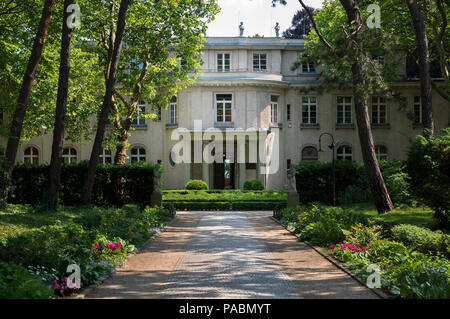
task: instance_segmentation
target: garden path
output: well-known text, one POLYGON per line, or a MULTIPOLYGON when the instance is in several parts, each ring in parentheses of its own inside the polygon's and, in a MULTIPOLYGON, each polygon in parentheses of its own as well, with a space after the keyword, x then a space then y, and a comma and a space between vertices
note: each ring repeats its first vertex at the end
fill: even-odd
POLYGON ((360 284, 304 243, 298 242, 295 237, 270 218, 272 212, 179 212, 176 220, 156 238, 148 243, 110 278, 87 294, 85 298, 287 298, 378 298, 373 292, 360 284))

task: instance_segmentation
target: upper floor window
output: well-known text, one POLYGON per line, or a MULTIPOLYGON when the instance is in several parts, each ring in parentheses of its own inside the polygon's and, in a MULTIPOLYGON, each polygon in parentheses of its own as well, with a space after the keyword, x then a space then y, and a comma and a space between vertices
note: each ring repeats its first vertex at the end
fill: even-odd
POLYGON ((265 54, 255 54, 257 53, 253 54, 253 70, 256 71, 263 71, 267 70, 267 55, 265 54))
POLYGON ((78 162, 77 161, 77 150, 71 147, 68 147, 63 149, 63 153, 62 157, 63 159, 63 163, 69 164, 78 162))
POLYGON ((131 161, 132 163, 142 161, 146 161, 146 152, 144 148, 140 147, 133 147, 131 150, 131 161))
POLYGON ((230 71, 230 65, 231 57, 230 53, 218 53, 217 56, 217 71, 220 72, 225 72, 230 71))
POLYGON ((314 73, 316 72, 314 64, 307 62, 303 62, 301 68, 302 66, 302 73, 314 73))
POLYGON ((171 124, 177 124, 177 97, 172 97, 169 104, 168 113, 168 123, 171 124))
POLYGON ((278 96, 274 95, 271 95, 271 123, 278 123, 278 96))
POLYGON ((337 99, 337 123, 340 124, 352 124, 352 97, 350 96, 338 96, 337 99))
POLYGON ((144 103, 140 102, 138 106, 137 106, 135 118, 133 120, 132 125, 135 126, 143 126, 146 124, 145 117, 141 116, 146 113, 146 107, 144 103))
POLYGON ((421 100, 421 96, 414 96, 414 106, 413 104, 414 112, 414 123, 422 123, 423 121, 423 112, 421 100))
POLYGON ((302 151, 302 160, 305 161, 309 161, 318 160, 318 152, 316 148, 312 146, 306 146, 308 147, 304 147, 302 151))
POLYGON ((217 94, 216 97, 216 122, 221 123, 227 123, 232 122, 232 95, 230 94, 217 94))
POLYGON ((39 152, 37 148, 33 147, 29 147, 24 150, 23 159, 23 163, 27 163, 35 165, 39 165, 39 152))
POLYGON ((103 147, 102 151, 99 156, 100 158, 100 162, 103 164, 112 163, 112 154, 111 150, 108 150, 104 148, 103 147))
POLYGON ((353 155, 352 150, 350 146, 340 146, 337 150, 337 159, 348 160, 353 160, 353 155))
POLYGON ((305 124, 316 124, 317 122, 317 104, 316 97, 304 97, 306 96, 302 97, 302 123, 305 124))
POLYGON ((387 122, 387 109, 386 98, 384 97, 372 97, 372 123, 375 124, 386 124, 387 122))
POLYGON ((377 156, 378 161, 382 160, 386 160, 388 159, 387 148, 385 146, 381 145, 376 145, 375 148, 376 158, 377 156))

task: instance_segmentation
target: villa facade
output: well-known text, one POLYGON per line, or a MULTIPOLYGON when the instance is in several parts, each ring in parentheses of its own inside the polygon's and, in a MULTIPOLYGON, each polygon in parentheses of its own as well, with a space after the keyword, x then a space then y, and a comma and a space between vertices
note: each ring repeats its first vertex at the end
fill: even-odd
MULTIPOLYGON (((324 132, 331 133, 338 142, 336 149, 337 158, 362 161, 352 94, 348 91, 332 91, 319 94, 304 94, 300 89, 318 82, 317 70, 313 65, 305 64, 293 71, 291 67, 304 48, 304 40, 273 38, 215 37, 208 38, 203 49, 203 72, 194 85, 181 91, 170 101, 167 110, 162 110, 156 122, 138 117, 134 123, 135 128, 129 139, 129 161, 163 162, 163 188, 168 189, 182 189, 187 181, 194 179, 202 179, 212 188, 242 188, 245 181, 251 179, 260 179, 267 189, 285 189, 287 184, 286 170, 288 165, 310 160, 331 161, 332 153, 326 146, 332 142, 326 135, 321 139, 323 152, 319 152, 319 135, 324 132), (224 154, 215 154, 216 158, 224 157, 211 163, 175 163, 171 155, 172 148, 179 141, 171 139, 172 133, 178 128, 185 128, 192 136, 204 133, 207 129, 214 128, 226 133, 226 129, 258 130, 262 136, 277 134, 270 147, 277 150, 271 155, 278 157, 279 166, 276 172, 268 173, 263 162, 250 160, 252 152, 258 151, 263 144, 258 142, 258 149, 252 149, 247 141, 245 145, 245 163, 237 161, 237 153, 224 146, 224 154), (195 126, 195 121, 201 121, 201 128, 195 126)), ((405 159, 410 139, 422 131, 421 118, 420 85, 418 81, 408 79, 405 64, 398 64, 398 77, 397 88, 407 99, 407 110, 401 110, 396 102, 381 96, 372 96, 369 104, 373 135, 378 158, 390 160, 405 159)), ((50 162, 52 138, 50 134, 21 143, 16 161, 44 164, 50 162)), ((92 146, 91 142, 77 143, 66 142, 64 152, 64 162, 88 160, 92 146)), ((433 92, 433 107, 436 130, 447 127, 450 121, 450 109, 447 101, 433 92)), ((104 149, 100 162, 113 162, 114 153, 104 149)), ((150 105, 142 104, 139 112, 151 111, 150 105)), ((203 149, 208 142, 203 141, 200 145, 203 149)))

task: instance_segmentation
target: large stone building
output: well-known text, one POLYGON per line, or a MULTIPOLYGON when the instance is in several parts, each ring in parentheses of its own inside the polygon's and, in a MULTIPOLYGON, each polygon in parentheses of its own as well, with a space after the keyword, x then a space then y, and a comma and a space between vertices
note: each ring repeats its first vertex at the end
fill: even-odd
MULTIPOLYGON (((323 152, 319 152, 319 135, 324 132, 332 133, 337 142, 336 158, 362 160, 355 120, 352 93, 348 91, 332 91, 318 95, 301 93, 300 88, 308 86, 317 81, 317 74, 314 65, 304 64, 292 71, 292 66, 299 53, 304 50, 304 40, 272 38, 215 37, 207 39, 203 51, 203 73, 194 85, 179 92, 178 96, 170 101, 168 109, 161 112, 158 121, 152 121, 141 118, 134 120, 135 131, 131 132, 129 154, 129 161, 145 160, 151 162, 161 161, 164 165, 163 186, 167 189, 181 189, 189 179, 202 179, 212 188, 241 188, 247 179, 260 179, 267 189, 282 189, 286 187, 286 169, 289 164, 309 160, 331 161, 332 152, 325 146, 332 143, 328 136, 323 136, 323 152), (175 163, 171 155, 172 146, 178 142, 171 139, 172 133, 178 128, 186 128, 191 136, 202 134, 206 129, 215 128, 224 131, 230 128, 257 129, 261 139, 267 134, 276 135, 270 147, 272 159, 275 155, 279 161, 279 168, 269 173, 264 170, 265 165, 258 159, 257 163, 251 163, 250 157, 265 144, 261 144, 255 149, 250 147, 247 140, 245 163, 237 161, 237 153, 224 146, 224 154, 216 154, 216 163, 175 163), (201 121, 201 127, 194 127, 195 120, 201 121), (225 163, 221 162, 220 157, 225 158, 225 163)), ((405 64, 399 64, 397 88, 407 97, 407 110, 400 111, 397 103, 382 96, 372 96, 370 102, 370 113, 377 156, 382 159, 397 160, 405 158, 410 139, 421 131, 421 110, 419 84, 417 80, 408 79, 405 64)), ((17 162, 49 163, 51 152, 51 134, 41 137, 35 137, 31 141, 21 143, 17 162)), ((433 92, 433 103, 436 130, 449 126, 450 116, 448 102, 433 92)), ((70 162, 90 159, 91 142, 77 144, 66 142, 63 160, 70 162)), ((114 154, 104 150, 100 159, 104 162, 111 162, 114 154)), ((147 105, 141 105, 141 113, 151 108, 147 105)), ((204 148, 207 140, 199 145, 204 148)))

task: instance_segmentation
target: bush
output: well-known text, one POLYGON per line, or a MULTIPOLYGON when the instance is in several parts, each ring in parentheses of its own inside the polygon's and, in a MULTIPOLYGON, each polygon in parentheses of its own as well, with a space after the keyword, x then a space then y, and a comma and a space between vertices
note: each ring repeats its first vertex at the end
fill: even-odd
POLYGON ((23 266, 12 263, 7 263, 0 261, 0 298, 19 299, 25 298, 28 299, 34 298, 47 299, 53 296, 53 290, 46 288, 44 283, 37 277, 29 273, 23 266))
POLYGON ((346 237, 344 242, 355 245, 360 245, 365 247, 369 245, 373 241, 381 239, 382 235, 382 227, 378 225, 373 225, 373 221, 367 221, 371 225, 366 226, 360 223, 356 225, 352 226, 350 231, 343 231, 346 237))
POLYGON ((244 190, 263 190, 264 188, 263 184, 258 180, 248 180, 244 183, 243 188, 244 186, 244 190))
MULTIPOLYGON (((111 205, 119 207, 127 203, 139 203, 144 206, 150 204, 151 194, 154 188, 153 181, 153 175, 154 165, 146 162, 139 162, 134 164, 120 165, 105 164, 98 166, 96 178, 93 190, 92 203, 99 206, 109 206, 111 205)), ((8 202, 16 204, 36 204, 45 199, 48 186, 48 175, 49 165, 44 165, 38 166, 27 164, 23 164, 14 166, 8 202)), ((82 193, 84 178, 87 168, 89 162, 84 161, 76 164, 63 164, 61 174, 61 187, 59 195, 59 203, 62 205, 75 205, 81 202, 82 193)))
POLYGON ((446 226, 450 225, 450 127, 442 130, 440 135, 436 134, 425 134, 425 136, 418 135, 408 151, 407 169, 408 173, 411 177, 412 192, 414 196, 435 211, 435 216, 440 223, 446 226))
POLYGON ((399 241, 406 245, 409 248, 424 253, 438 254, 440 253, 450 257, 450 236, 439 231, 434 232, 425 228, 412 225, 403 224, 395 226, 391 229, 392 237, 394 240, 399 241))
POLYGON ((204 181, 200 180, 190 180, 185 186, 186 189, 189 190, 208 190, 208 186, 207 185, 204 181))

